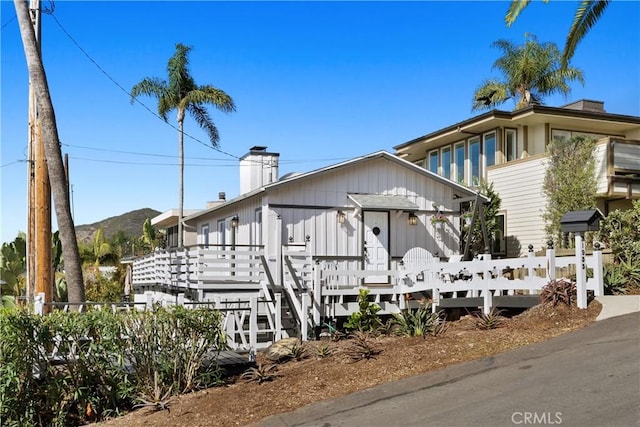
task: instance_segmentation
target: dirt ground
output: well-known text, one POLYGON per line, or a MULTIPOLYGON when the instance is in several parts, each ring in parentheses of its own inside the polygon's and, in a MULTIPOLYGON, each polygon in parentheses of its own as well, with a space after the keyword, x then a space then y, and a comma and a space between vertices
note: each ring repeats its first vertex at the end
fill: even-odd
MULTIPOLYGON (((502 325, 496 329, 484 330, 476 328, 476 318, 468 315, 450 323, 446 333, 440 336, 415 337, 381 336, 371 338, 367 341, 380 353, 373 359, 353 361, 346 351, 354 342, 346 339, 335 341, 306 343, 308 357, 302 360, 278 364, 273 372, 277 377, 259 384, 236 378, 232 379, 225 385, 174 398, 170 403, 168 410, 155 411, 145 408, 101 424, 112 427, 163 426, 245 426, 276 413, 287 412, 311 403, 340 396, 388 382, 439 369, 455 364, 480 358, 541 341, 585 327, 594 321, 602 307, 598 302, 592 301, 586 310, 560 305, 553 307, 536 306, 518 315, 505 319, 502 325), (321 358, 316 347, 327 344, 332 354, 321 358)), ((269 366, 263 354, 258 354, 258 362, 269 366)))

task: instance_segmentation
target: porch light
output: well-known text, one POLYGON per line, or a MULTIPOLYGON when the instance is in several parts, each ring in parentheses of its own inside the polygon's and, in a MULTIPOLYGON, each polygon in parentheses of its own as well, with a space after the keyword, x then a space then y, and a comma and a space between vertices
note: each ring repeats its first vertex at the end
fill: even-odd
POLYGON ((343 224, 344 223, 346 219, 346 215, 343 211, 339 210, 337 213, 337 221, 339 224, 343 224))
POLYGON ((411 225, 417 225, 418 221, 418 217, 412 212, 410 212, 408 218, 408 224, 411 225))
POLYGON ((237 215, 233 217, 232 217, 231 221, 231 225, 233 228, 237 228, 239 224, 239 219, 237 215))

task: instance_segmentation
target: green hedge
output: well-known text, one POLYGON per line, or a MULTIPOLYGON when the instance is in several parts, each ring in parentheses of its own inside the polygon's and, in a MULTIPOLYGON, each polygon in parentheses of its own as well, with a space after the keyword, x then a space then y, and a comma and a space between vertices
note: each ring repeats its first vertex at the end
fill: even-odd
POLYGON ((117 312, 92 310, 86 313, 55 312, 45 316, 35 315, 25 310, 0 310, 0 426, 21 425, 78 425, 116 415, 139 404, 159 404, 171 396, 214 385, 220 381, 220 371, 216 363, 216 355, 225 348, 225 338, 221 328, 221 314, 211 309, 187 309, 177 307, 170 309, 156 308, 152 311, 127 311, 117 312), (47 357, 57 348, 56 358, 47 357))

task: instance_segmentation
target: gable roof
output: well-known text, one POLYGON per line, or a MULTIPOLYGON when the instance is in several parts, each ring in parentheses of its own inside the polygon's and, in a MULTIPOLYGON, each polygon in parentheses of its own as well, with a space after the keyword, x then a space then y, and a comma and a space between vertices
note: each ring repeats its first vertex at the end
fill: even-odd
MULTIPOLYGON (((200 211, 185 218, 185 222, 232 205, 275 187, 286 186, 305 179, 318 176, 350 167, 356 164, 364 163, 372 160, 381 158, 390 161, 443 184, 453 188, 459 197, 474 197, 478 195, 476 191, 457 183, 443 177, 405 160, 386 151, 382 150, 373 153, 335 164, 304 173, 292 175, 285 175, 286 178, 280 180, 239 196, 224 203, 205 210, 200 211)), ((416 207, 407 206, 402 209, 415 210, 416 207)), ((393 204, 401 203, 394 199, 393 204)), ((390 202, 390 199, 385 199, 386 202, 390 202)), ((381 198, 378 202, 384 202, 381 198)), ((372 199, 369 203, 375 203, 372 199)))

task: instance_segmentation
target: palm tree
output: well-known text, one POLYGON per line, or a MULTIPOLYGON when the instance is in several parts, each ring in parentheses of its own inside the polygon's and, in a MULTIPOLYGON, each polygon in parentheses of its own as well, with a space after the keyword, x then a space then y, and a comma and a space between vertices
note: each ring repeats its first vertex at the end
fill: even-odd
MULTIPOLYGON (((578 44, 598 21, 608 6, 610 0, 582 0, 576 11, 575 16, 567 37, 561 59, 562 66, 566 67, 573 55, 578 44)), ((512 0, 510 7, 505 18, 506 23, 509 28, 512 25, 525 7, 529 4, 531 0, 512 0)), ((543 1, 548 2, 548 0, 543 1)))
POLYGON ((231 112, 236 110, 232 98, 223 91, 210 85, 197 86, 188 69, 189 62, 188 57, 191 48, 178 42, 174 55, 169 59, 167 68, 168 74, 168 82, 158 78, 145 78, 133 87, 131 93, 132 104, 137 96, 144 95, 155 97, 158 101, 157 107, 159 116, 167 122, 167 113, 173 110, 177 110, 179 161, 179 198, 178 231, 178 248, 183 246, 183 230, 184 172, 184 151, 183 146, 184 132, 183 128, 185 116, 185 112, 189 112, 192 117, 207 133, 213 147, 218 147, 219 139, 218 131, 205 107, 207 103, 224 112, 231 112))
MULTIPOLYGON (((48 87, 46 75, 39 52, 28 6, 26 0, 14 0, 15 7, 28 68, 29 76, 37 101, 38 114, 42 124, 42 134, 48 170, 54 202, 57 222, 59 229, 65 263, 65 275, 68 285, 68 297, 70 303, 80 303, 85 301, 85 294, 79 250, 70 205, 69 189, 61 152, 54 110, 48 87)), ((73 305, 74 310, 79 306, 73 305)))
POLYGON ((506 40, 500 39, 492 44, 503 51, 503 55, 494 62, 493 68, 499 70, 503 75, 503 80, 493 79, 484 81, 475 92, 472 110, 491 109, 511 98, 516 101, 516 110, 532 104, 543 104, 543 97, 558 93, 567 96, 570 92, 569 82, 576 80, 584 84, 582 71, 572 67, 562 67, 560 63, 560 51, 554 43, 547 43, 539 44, 534 35, 526 35, 525 45, 517 46, 506 40))

